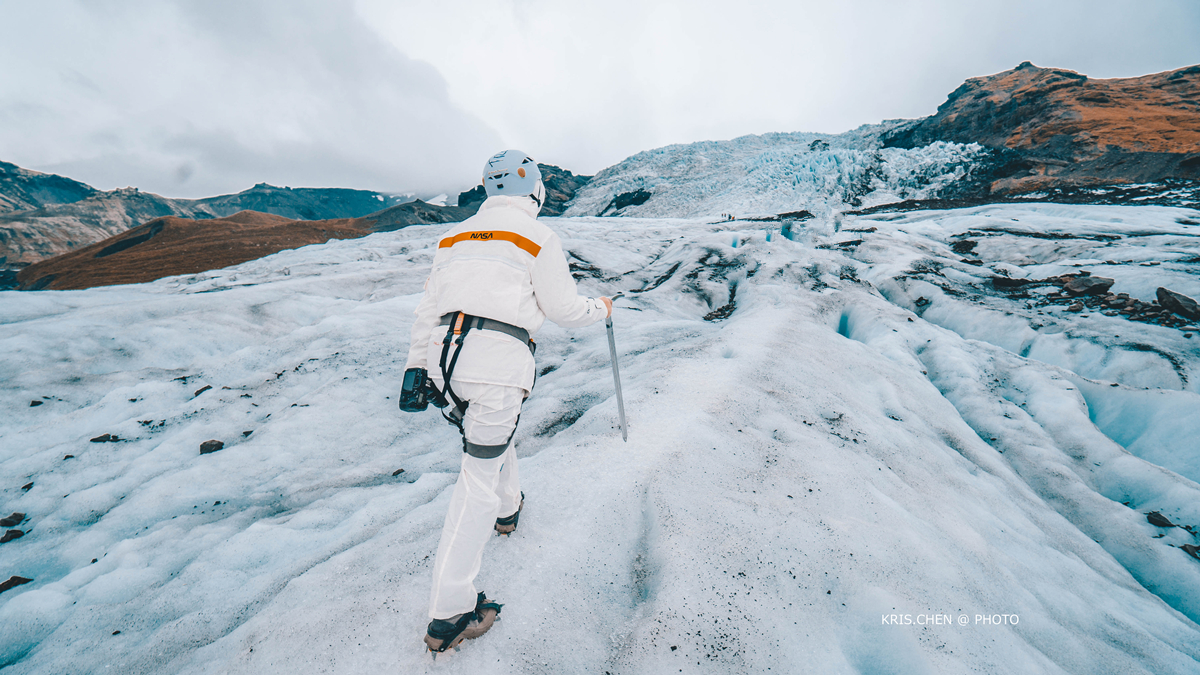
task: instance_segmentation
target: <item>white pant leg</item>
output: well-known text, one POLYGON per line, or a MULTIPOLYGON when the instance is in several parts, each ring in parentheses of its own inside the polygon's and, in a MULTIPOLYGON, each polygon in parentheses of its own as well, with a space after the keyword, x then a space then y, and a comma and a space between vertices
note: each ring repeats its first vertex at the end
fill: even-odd
MULTIPOLYGON (((494 530, 494 525, 501 508, 500 485, 504 484, 505 498, 514 489, 519 500, 519 486, 516 481, 516 456, 510 443, 504 454, 492 459, 482 459, 463 453, 459 478, 454 489, 434 564, 429 615, 431 619, 443 619, 474 610, 478 594, 473 583, 480 569, 483 550, 494 530)), ((513 433, 525 392, 522 388, 452 382, 453 389, 460 398, 469 401, 464 427, 467 440, 482 445, 497 445, 505 443, 513 433)))

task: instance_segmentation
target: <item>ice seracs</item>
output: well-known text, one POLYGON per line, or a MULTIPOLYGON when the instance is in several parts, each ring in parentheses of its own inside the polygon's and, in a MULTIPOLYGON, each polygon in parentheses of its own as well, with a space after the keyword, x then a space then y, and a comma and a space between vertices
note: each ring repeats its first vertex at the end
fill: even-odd
POLYGON ((564 216, 621 215, 636 217, 711 217, 730 212, 739 216, 771 214, 802 209, 837 210, 912 199, 925 199, 940 195, 944 189, 967 177, 989 152, 978 145, 938 142, 916 149, 882 148, 881 134, 899 123, 866 126, 840 135, 800 133, 745 136, 737 139, 669 146, 639 153, 599 173, 576 197, 564 216), (645 194, 645 198, 617 210, 622 195, 645 194))

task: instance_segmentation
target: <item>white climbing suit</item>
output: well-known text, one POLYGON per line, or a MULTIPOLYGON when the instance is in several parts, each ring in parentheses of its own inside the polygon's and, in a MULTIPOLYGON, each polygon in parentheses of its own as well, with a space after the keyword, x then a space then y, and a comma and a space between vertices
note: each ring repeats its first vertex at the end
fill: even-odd
MULTIPOLYGON (((450 229, 439 242, 422 301, 418 304, 406 369, 423 367, 439 387, 444 386, 439 366, 447 327, 440 324, 443 316, 456 312, 495 320, 525 329, 532 336, 548 318, 562 327, 583 327, 604 319, 609 311, 601 300, 579 296, 557 234, 535 219, 540 207, 532 198, 498 195, 487 198, 476 215, 450 229)), ((521 500, 516 457, 510 438, 515 430, 522 403, 534 384, 534 359, 528 346, 505 332, 477 329, 467 332, 450 381, 454 393, 469 404, 463 422, 464 439, 476 445, 508 445, 501 455, 488 460, 465 453, 446 517, 434 565, 429 614, 431 619, 445 619, 475 609, 477 594, 473 582, 480 568, 484 546, 493 534, 496 517, 516 513, 521 500)))

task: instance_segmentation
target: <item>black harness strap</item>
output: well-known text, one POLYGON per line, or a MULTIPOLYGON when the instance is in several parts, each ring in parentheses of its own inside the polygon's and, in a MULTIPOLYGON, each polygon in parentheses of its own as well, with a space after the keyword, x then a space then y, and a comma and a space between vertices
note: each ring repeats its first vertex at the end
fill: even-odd
POLYGON ((441 393, 443 401, 452 402, 453 406, 449 413, 442 412, 445 419, 463 432, 463 421, 469 403, 460 399, 453 391, 451 387, 451 379, 455 365, 462 350, 462 346, 466 335, 472 327, 474 318, 460 312, 456 312, 451 315, 452 319, 443 344, 443 348, 439 365, 443 378, 443 389, 441 393), (447 359, 452 341, 455 345, 455 351, 447 365, 447 359))
MULTIPOLYGON (((444 341, 439 366, 443 379, 443 389, 438 392, 440 399, 439 403, 454 404, 449 413, 441 413, 447 421, 458 428, 463 439, 464 452, 474 457, 485 459, 493 459, 503 454, 511 442, 517 426, 503 444, 493 445, 484 445, 472 443, 466 439, 464 426, 465 414, 470 402, 461 399, 454 393, 451 384, 451 379, 466 336, 471 329, 496 329, 495 324, 510 329, 525 330, 480 317, 471 317, 458 311, 443 317, 443 324, 449 325, 444 341), (449 351, 452 341, 455 346, 454 353, 451 357, 449 351)), ((524 342, 533 350, 533 344, 525 332, 524 342)), ((521 335, 514 335, 515 331, 501 330, 521 340, 521 335)))

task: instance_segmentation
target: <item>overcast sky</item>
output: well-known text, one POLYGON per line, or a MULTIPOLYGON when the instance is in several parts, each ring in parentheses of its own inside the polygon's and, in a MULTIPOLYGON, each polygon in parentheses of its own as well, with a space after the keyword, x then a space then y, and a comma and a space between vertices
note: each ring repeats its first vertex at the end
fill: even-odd
POLYGON ((965 78, 1007 70, 1026 60, 1102 78, 1136 76, 1200 63, 1200 0, 841 0, 811 1, 725 0, 569 2, 558 0, 0 0, 0 161, 73 177, 105 190, 130 185, 168 196, 195 197, 239 191, 259 182, 296 186, 332 186, 429 193, 465 189, 478 180, 485 159, 500 148, 519 147, 542 161, 589 175, 643 149, 773 131, 839 132, 879 120, 930 115, 965 78))

